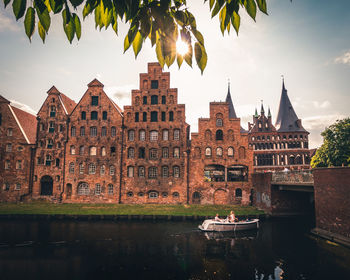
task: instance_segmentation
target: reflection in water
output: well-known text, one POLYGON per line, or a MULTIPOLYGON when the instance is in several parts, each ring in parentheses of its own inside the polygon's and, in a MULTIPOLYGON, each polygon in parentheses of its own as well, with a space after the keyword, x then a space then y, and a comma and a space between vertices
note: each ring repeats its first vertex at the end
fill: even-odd
POLYGON ((38 222, 0 221, 0 271, 1 279, 147 279, 345 279, 350 279, 350 251, 342 248, 340 252, 331 252, 306 235, 308 228, 301 222, 296 223, 290 220, 264 221, 258 231, 229 233, 203 233, 196 229, 198 222, 161 222, 157 223, 147 222, 52 222, 42 221, 38 222))

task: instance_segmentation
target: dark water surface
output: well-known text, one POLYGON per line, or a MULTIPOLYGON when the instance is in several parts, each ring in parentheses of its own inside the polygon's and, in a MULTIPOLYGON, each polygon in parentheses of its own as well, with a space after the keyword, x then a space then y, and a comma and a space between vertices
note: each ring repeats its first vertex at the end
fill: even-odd
POLYGON ((308 234, 311 223, 300 220, 279 219, 262 222, 259 231, 232 234, 206 234, 197 230, 198 222, 142 222, 138 221, 112 222, 29 221, 0 221, 0 280, 12 279, 148 279, 316 279, 350 279, 350 250, 311 238, 308 234))

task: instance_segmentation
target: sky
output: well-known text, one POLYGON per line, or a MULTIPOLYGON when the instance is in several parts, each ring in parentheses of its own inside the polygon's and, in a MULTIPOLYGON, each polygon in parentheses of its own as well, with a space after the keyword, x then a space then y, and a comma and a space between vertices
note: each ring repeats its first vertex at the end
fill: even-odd
MULTIPOLYGON (((274 124, 276 119, 281 92, 281 74, 285 79, 285 85, 294 108, 303 125, 310 133, 310 148, 319 147, 322 143, 321 131, 337 120, 350 116, 350 90, 349 86, 350 70, 350 0, 327 0, 267 0, 269 16, 259 13, 255 22, 241 9, 241 27, 238 37, 233 30, 229 35, 221 36, 218 17, 211 19, 208 2, 197 0, 187 0, 189 9, 196 16, 198 29, 203 34, 208 55, 208 63, 203 75, 195 64, 192 69, 184 63, 179 71, 176 62, 169 69, 165 67, 164 71, 171 71, 171 88, 178 88, 178 102, 186 105, 186 120, 191 126, 191 132, 197 132, 198 117, 209 117, 209 102, 225 100, 229 78, 231 85, 231 93, 236 112, 241 119, 242 126, 246 128, 257 107, 259 112, 262 100, 266 111, 270 107, 274 124)), ((131 48, 123 55, 123 43, 128 27, 121 24, 118 37, 111 28, 100 31, 95 29, 93 16, 88 17, 82 24, 82 37, 78 42, 75 38, 71 45, 66 38, 62 26, 62 19, 60 15, 52 17, 51 27, 44 45, 36 32, 30 43, 24 32, 23 20, 15 21, 10 4, 5 10, 1 0, 0 13, 0 94, 11 101, 13 105, 36 114, 44 101, 52 85, 72 99, 78 102, 87 89, 87 84, 96 77, 105 85, 104 90, 119 106, 130 105, 131 89, 137 89, 139 84, 139 73, 147 73, 147 63, 156 61, 156 54, 149 42, 145 43, 136 60, 131 48)))

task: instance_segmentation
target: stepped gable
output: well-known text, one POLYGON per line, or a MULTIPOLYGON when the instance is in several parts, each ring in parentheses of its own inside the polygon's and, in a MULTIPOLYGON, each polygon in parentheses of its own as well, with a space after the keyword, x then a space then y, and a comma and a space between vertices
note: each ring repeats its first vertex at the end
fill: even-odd
POLYGON ((31 144, 35 144, 36 139, 36 135, 37 121, 36 116, 33 115, 20 109, 13 106, 11 106, 12 110, 14 113, 18 121, 22 131, 25 135, 24 135, 28 140, 30 145, 31 144))
POLYGON ((284 81, 283 79, 282 91, 279 108, 276 122, 275 126, 278 132, 307 132, 303 127, 301 124, 301 121, 297 116, 292 105, 288 96, 287 91, 285 87, 284 81))
MULTIPOLYGON (((232 100, 230 92, 230 83, 228 83, 228 90, 225 102, 228 103, 229 109, 229 119, 231 119, 238 118, 235 111, 232 100)), ((247 132, 241 125, 240 132, 247 132)))

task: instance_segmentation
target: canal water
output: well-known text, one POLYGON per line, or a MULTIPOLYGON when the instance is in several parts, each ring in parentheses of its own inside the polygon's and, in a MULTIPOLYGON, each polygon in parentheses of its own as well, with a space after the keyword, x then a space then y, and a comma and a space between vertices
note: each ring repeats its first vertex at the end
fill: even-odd
POLYGON ((318 279, 350 279, 350 250, 312 237, 308 233, 311 226, 310 221, 285 219, 263 220, 258 231, 242 233, 206 234, 197 230, 198 222, 151 222, 141 221, 105 222, 101 221, 85 222, 59 221, 0 221, 0 280, 13 279, 62 279, 223 279, 318 279))

